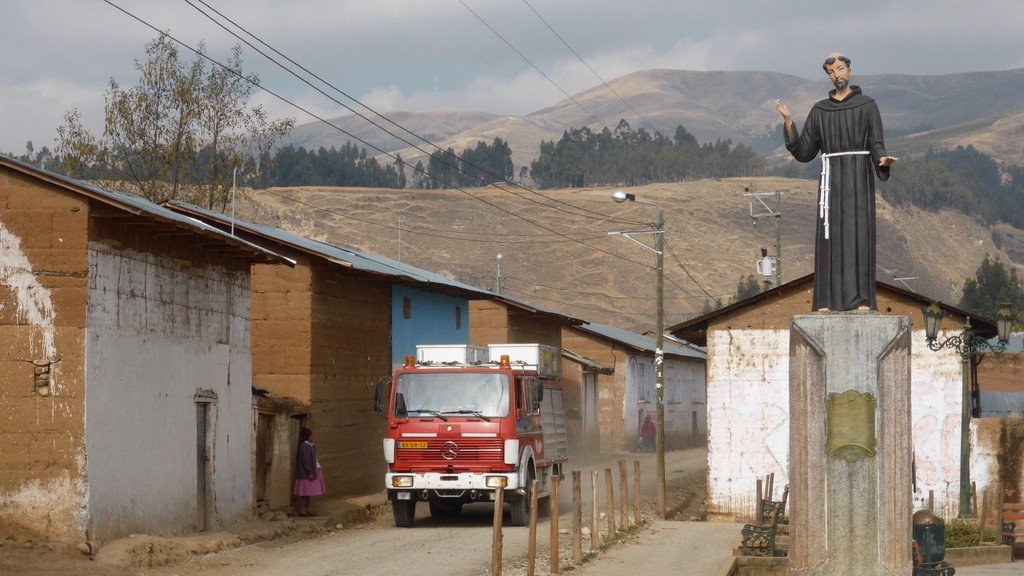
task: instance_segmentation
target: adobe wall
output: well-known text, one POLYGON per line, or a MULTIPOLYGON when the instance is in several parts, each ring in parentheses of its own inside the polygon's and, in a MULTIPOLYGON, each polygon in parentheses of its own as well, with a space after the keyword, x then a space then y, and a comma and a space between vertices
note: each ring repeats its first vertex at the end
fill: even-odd
MULTIPOLYGON (((597 375, 599 451, 606 452, 635 449, 640 424, 647 413, 656 418, 656 394, 653 356, 634 354, 602 339, 571 329, 563 330, 563 342, 566 349, 604 365, 614 367, 616 373, 609 375, 597 375)), ((693 430, 701 437, 706 433, 705 390, 704 361, 690 361, 667 357, 665 363, 665 403, 666 449, 678 449, 691 444, 695 440, 693 430)), ((582 410, 579 369, 575 369, 564 380, 567 390, 572 390, 572 394, 567 393, 567 407, 582 410)), ((563 366, 576 366, 573 362, 563 361, 563 366)))
POLYGON ((81 199, 11 171, 0 170, 0 447, 0 539, 11 542, 44 541, 78 543, 84 530, 85 480, 84 474, 85 446, 83 435, 85 412, 84 359, 86 288, 88 269, 86 255, 88 206, 81 199))
POLYGON ((371 275, 357 272, 332 264, 324 264, 314 267, 312 288, 311 331, 314 347, 311 352, 310 373, 311 408, 310 422, 329 493, 333 496, 364 494, 381 490, 385 466, 381 442, 385 434, 386 419, 372 409, 376 382, 391 373, 390 349, 391 299, 390 284, 371 275))
POLYGON ((562 348, 561 342, 563 322, 556 319, 548 319, 539 314, 519 309, 494 300, 475 300, 470 302, 470 345, 485 347, 491 344, 514 343, 537 343, 562 348))
MULTIPOLYGON (((569 328, 562 331, 562 341, 565 348, 581 356, 615 369, 614 374, 597 374, 598 414, 598 446, 583 446, 584 453, 609 452, 621 450, 625 444, 623 407, 626 390, 626 374, 621 368, 628 360, 628 354, 614 345, 573 329, 569 328)), ((566 390, 566 408, 582 411, 582 395, 579 369, 569 371, 563 370, 564 383, 566 390)), ((582 434, 582 421, 569 420, 577 429, 571 436, 574 440, 582 434)), ((563 361, 563 369, 567 366, 575 366, 574 363, 563 361)))
POLYGON ((287 255, 297 260, 295 267, 273 264, 255 264, 252 268, 252 346, 253 382, 256 387, 270 391, 279 396, 293 397, 307 404, 310 400, 310 379, 312 340, 310 316, 312 308, 312 271, 309 257, 291 254, 287 255))
MULTIPOLYGON (((810 312, 810 282, 805 287, 768 303, 716 320, 708 329, 708 407, 709 481, 708 512, 714 516, 744 520, 754 516, 757 479, 774 472, 777 498, 788 481, 789 359, 789 317, 810 312)), ((953 351, 932 352, 925 344, 921 314, 918 304, 880 290, 878 297, 879 310, 886 314, 909 316, 912 330, 912 437, 916 478, 915 509, 924 507, 930 490, 934 494, 937 515, 955 518, 958 506, 961 402, 961 376, 959 356, 953 351)), ((972 433, 972 478, 981 490, 994 479, 986 452, 977 448, 978 433, 972 433)), ((946 318, 941 337, 948 337, 962 325, 962 319, 946 318)))
POLYGON ((89 261, 87 368, 88 525, 86 539, 97 544, 133 533, 178 534, 199 529, 213 529, 248 517, 252 511, 252 384, 249 313, 250 307, 249 261, 225 254, 219 241, 124 214, 108 217, 99 209, 92 221, 89 261), (207 454, 202 461, 196 461, 201 449, 207 454))

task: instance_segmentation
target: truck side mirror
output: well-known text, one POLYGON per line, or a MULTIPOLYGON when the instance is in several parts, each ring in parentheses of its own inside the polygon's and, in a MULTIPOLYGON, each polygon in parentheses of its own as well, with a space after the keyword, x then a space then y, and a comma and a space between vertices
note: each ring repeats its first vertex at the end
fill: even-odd
POLYGON ((391 382, 391 377, 383 377, 377 383, 374 395, 374 411, 383 414, 385 410, 385 401, 387 389, 391 382))
POLYGON ((539 382, 537 386, 536 395, 536 399, 537 403, 543 402, 544 394, 544 388, 543 383, 539 382))

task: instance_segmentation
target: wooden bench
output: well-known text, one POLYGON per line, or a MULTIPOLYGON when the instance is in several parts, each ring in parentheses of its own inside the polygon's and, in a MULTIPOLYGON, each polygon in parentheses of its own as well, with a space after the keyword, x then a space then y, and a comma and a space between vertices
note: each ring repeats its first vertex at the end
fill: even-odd
POLYGON ((773 508, 769 515, 768 522, 762 525, 746 524, 741 531, 742 539, 739 549, 740 555, 747 556, 774 557, 776 552, 775 544, 778 525, 780 516, 778 508, 773 508))
POLYGON ((1024 539, 1024 503, 1007 503, 1003 502, 1000 508, 1000 516, 998 525, 1001 531, 1001 544, 1013 546, 1018 538, 1024 539))
POLYGON ((789 485, 787 484, 784 489, 781 501, 766 500, 762 500, 760 517, 759 522, 762 525, 768 525, 771 521, 771 515, 776 513, 779 523, 786 524, 785 512, 788 499, 789 485))

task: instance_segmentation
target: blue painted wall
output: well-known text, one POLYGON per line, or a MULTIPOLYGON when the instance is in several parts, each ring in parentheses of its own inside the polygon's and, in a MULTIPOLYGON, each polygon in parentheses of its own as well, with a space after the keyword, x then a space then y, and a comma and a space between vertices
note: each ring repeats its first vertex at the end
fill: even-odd
POLYGON ((392 293, 392 363, 395 367, 401 366, 406 355, 415 355, 417 345, 458 344, 469 344, 469 309, 468 300, 401 286, 393 286, 392 293))

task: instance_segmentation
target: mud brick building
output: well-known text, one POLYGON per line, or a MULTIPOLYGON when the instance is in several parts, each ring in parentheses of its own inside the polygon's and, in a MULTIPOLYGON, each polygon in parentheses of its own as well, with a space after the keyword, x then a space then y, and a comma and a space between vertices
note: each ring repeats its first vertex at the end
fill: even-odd
POLYGON ((251 263, 280 263, 278 256, 152 203, 42 171, 0 155, 0 537, 13 541, 42 540, 61 545, 97 544, 135 532, 181 533, 246 518, 252 507, 252 407, 249 312, 251 263))
MULTIPOLYGON (((741 520, 754 517, 757 479, 774 473, 775 498, 779 498, 788 478, 789 456, 789 339, 792 315, 810 314, 813 277, 808 275, 668 329, 672 335, 707 348, 708 445, 709 473, 708 515, 741 520)), ((910 317, 912 331, 911 374, 912 432, 914 471, 913 501, 915 509, 925 507, 931 493, 937 514, 947 518, 956 517, 958 504, 962 384, 961 356, 952 349, 931 352, 926 343, 921 310, 931 302, 921 295, 879 282, 876 288, 879 313, 910 317)), ((992 434, 986 433, 981 419, 972 420, 972 479, 980 493, 998 481, 998 463, 992 434)), ((968 313, 953 307, 942 306, 946 313, 940 329, 939 341, 960 333, 968 313)), ((983 337, 994 337, 997 329, 991 320, 971 317, 974 332, 983 337)))

